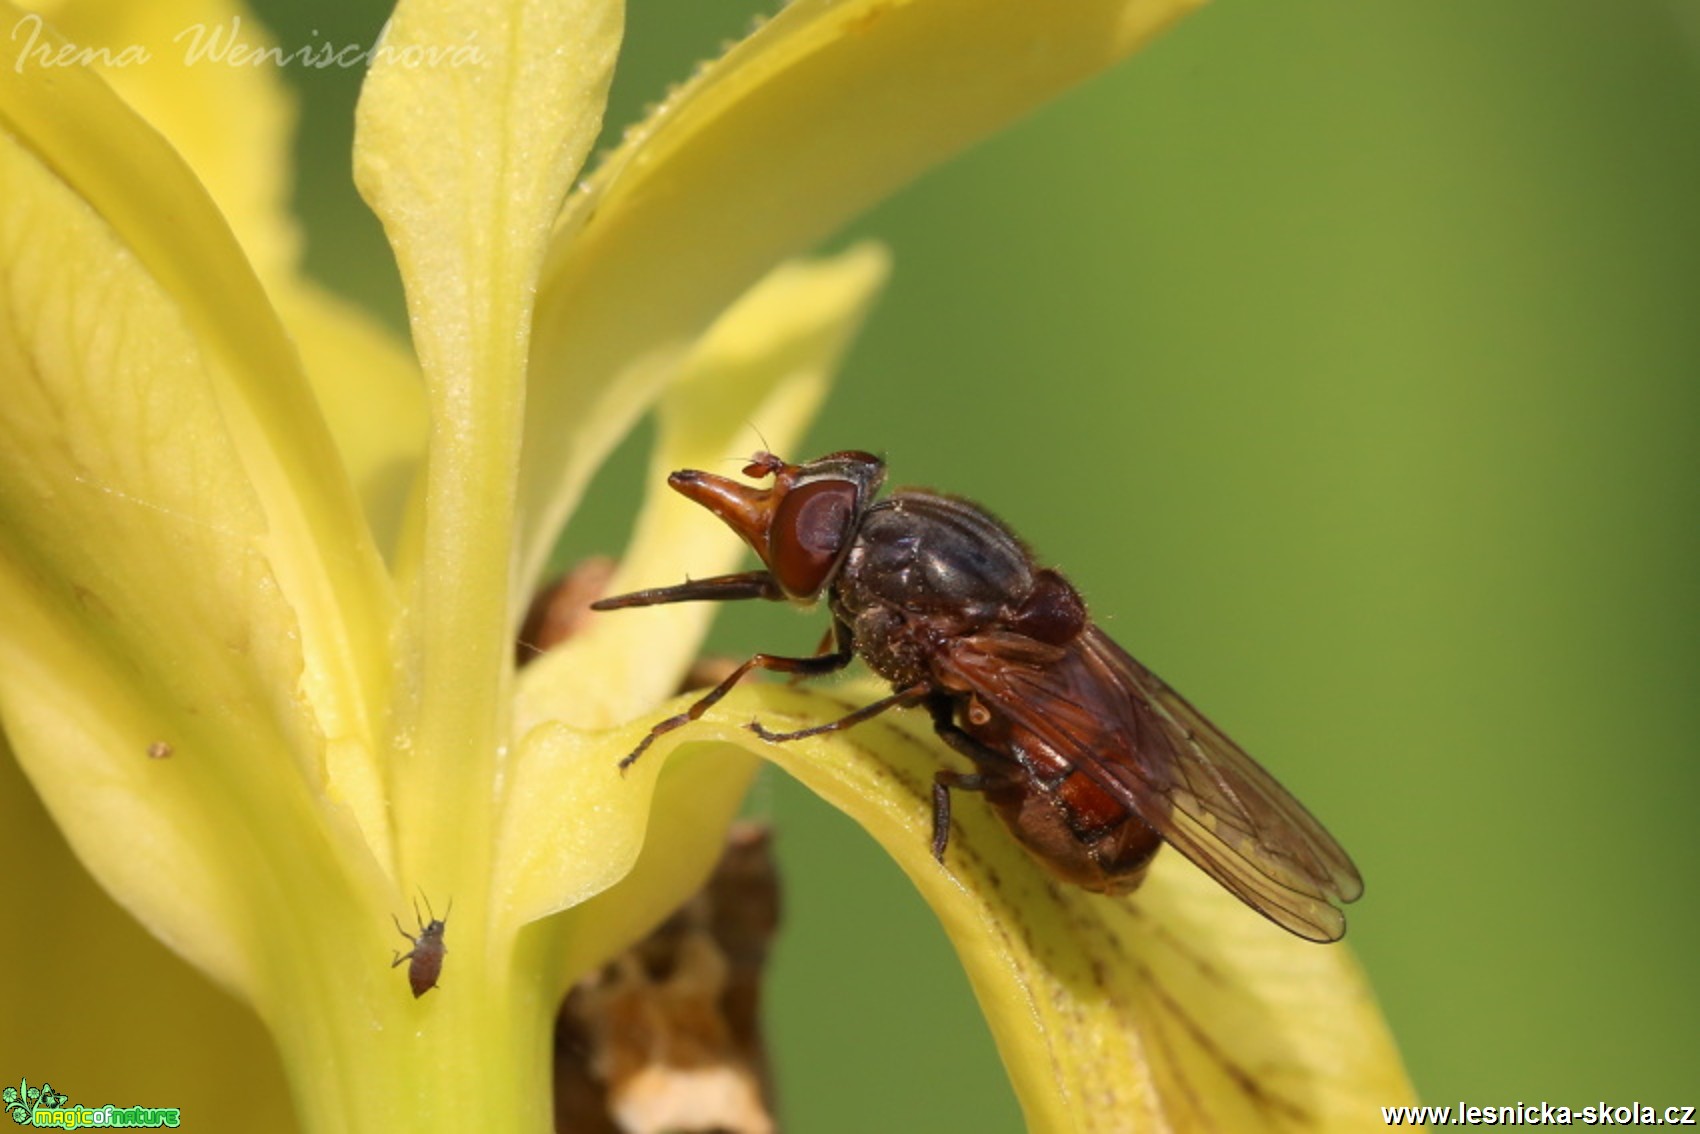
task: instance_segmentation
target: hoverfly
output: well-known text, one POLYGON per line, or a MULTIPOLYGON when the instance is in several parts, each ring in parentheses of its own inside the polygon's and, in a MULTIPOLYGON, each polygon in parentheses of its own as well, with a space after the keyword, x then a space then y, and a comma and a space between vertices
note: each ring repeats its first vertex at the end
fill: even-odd
POLYGON ((660 736, 697 719, 753 668, 811 677, 837 671, 859 656, 893 687, 893 694, 826 725, 785 734, 749 726, 767 741, 782 742, 847 728, 894 708, 919 705, 929 712, 937 735, 974 765, 971 773, 941 769, 933 787, 933 854, 942 862, 948 841, 952 790, 980 792, 1024 845, 1058 878, 1096 892, 1124 895, 1138 886, 1161 843, 1168 842, 1244 903, 1299 937, 1321 942, 1338 940, 1346 930, 1341 905, 1361 896, 1362 878, 1344 850, 1297 800, 1206 718, 1093 624, 1077 591, 1059 572, 1038 565, 1024 543, 982 507, 959 498, 912 488, 876 500, 886 466, 873 454, 846 450, 797 466, 764 451, 754 455, 743 473, 773 482, 762 488, 692 469, 672 473, 668 484, 721 519, 753 548, 766 568, 604 598, 593 609, 608 610, 685 601, 786 600, 807 606, 825 594, 834 622, 820 653, 807 659, 755 654, 683 713, 656 724, 620 767, 629 766, 660 736))

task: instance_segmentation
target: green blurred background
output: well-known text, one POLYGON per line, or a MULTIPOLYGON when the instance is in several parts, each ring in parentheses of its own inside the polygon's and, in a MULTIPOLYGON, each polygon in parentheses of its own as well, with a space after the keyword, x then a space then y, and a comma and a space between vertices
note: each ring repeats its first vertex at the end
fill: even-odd
MULTIPOLYGON (((1317 812, 1355 855, 1369 884, 1348 938, 1370 971, 1423 1101, 1684 1104, 1697 1098, 1700 744, 1700 4, 1675 0, 1219 0, 1129 63, 919 183, 854 226, 895 249, 897 272, 808 447, 883 450, 898 481, 933 484, 987 501, 1078 583, 1116 636, 1221 722, 1317 812)), ((944 935, 894 867, 847 821, 771 771, 750 806, 778 826, 789 912, 772 980, 771 1032, 790 1129, 1020 1131, 1020 1115, 944 935)), ((300 203, 311 224, 310 267, 325 280, 401 320, 387 247, 347 181, 354 73, 292 70, 304 102, 300 203)), ((766 5, 720 0, 635 0, 610 126, 616 129, 766 5)), ((370 41, 386 4, 260 3, 283 43, 370 41)), ((638 490, 641 437, 611 467, 563 554, 617 549, 638 490)), ((807 651, 822 627, 789 611, 736 609, 721 619, 714 647, 807 651)))

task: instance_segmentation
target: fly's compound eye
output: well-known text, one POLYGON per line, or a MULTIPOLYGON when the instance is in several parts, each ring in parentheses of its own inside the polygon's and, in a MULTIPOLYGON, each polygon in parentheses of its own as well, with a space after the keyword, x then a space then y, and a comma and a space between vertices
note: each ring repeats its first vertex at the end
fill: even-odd
POLYGON ((854 521, 858 495, 857 485, 845 480, 820 480, 789 491, 782 499, 769 532, 768 565, 784 590, 793 597, 806 598, 817 594, 826 583, 849 536, 854 521))

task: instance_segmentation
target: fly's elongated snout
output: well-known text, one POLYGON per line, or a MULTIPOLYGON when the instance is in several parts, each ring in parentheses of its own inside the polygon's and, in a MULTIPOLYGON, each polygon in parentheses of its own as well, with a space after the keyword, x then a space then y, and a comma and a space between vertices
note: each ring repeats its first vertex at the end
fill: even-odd
POLYGON ((706 472, 686 469, 673 472, 668 479, 669 486, 688 499, 706 508, 728 525, 765 561, 768 557, 769 535, 780 492, 774 487, 755 487, 706 472))

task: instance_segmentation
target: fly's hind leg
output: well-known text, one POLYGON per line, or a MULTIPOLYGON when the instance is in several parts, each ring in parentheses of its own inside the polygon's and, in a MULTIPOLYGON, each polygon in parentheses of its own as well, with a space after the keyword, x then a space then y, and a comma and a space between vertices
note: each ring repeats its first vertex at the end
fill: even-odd
POLYGON ((946 769, 936 772, 932 789, 933 819, 932 854, 936 861, 942 863, 947 848, 952 809, 950 794, 951 790, 984 791, 988 785, 987 777, 979 773, 962 773, 946 769))
POLYGON ((949 696, 935 695, 926 702, 937 735, 955 750, 972 761, 976 768, 974 773, 964 773, 944 768, 935 774, 932 792, 933 810, 932 854, 941 864, 947 847, 952 812, 950 792, 954 790, 985 792, 1006 778, 1005 768, 1013 763, 1011 758, 992 749, 965 732, 954 720, 955 704, 949 696))
MULTIPOLYGON (((788 733, 771 732, 758 721, 746 726, 763 740, 779 743, 845 730, 894 708, 924 702, 932 715, 935 728, 941 737, 980 766, 1002 759, 958 728, 951 719, 951 701, 936 693, 930 683, 923 682, 902 690, 828 723, 788 733)), ((942 862, 947 845, 951 811, 950 790, 983 791, 991 782, 991 778, 981 773, 963 773, 946 769, 936 772, 932 795, 934 825, 932 849, 935 859, 942 862)))

